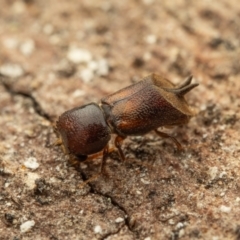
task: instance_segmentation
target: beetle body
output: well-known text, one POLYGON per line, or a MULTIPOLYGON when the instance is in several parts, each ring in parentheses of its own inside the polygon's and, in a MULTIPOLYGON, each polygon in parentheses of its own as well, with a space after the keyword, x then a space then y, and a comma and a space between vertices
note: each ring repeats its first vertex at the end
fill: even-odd
POLYGON ((124 158, 121 148, 121 141, 129 135, 143 135, 150 131, 155 130, 157 134, 163 137, 170 137, 180 149, 180 145, 176 139, 164 133, 158 131, 157 128, 165 126, 165 127, 186 124, 194 114, 194 112, 187 103, 183 96, 199 84, 191 84, 192 77, 187 78, 185 82, 180 86, 176 87, 168 80, 156 74, 151 74, 139 82, 123 89, 107 97, 102 99, 100 104, 91 103, 68 111, 62 114, 59 118, 56 126, 61 138, 67 153, 72 154, 78 157, 93 154, 105 149, 104 154, 107 155, 108 143, 112 133, 116 134, 115 144, 120 154, 121 158, 124 158))
POLYGON ((167 90, 169 89, 173 89, 174 85, 166 79, 163 78, 155 74, 152 74, 141 81, 117 92, 103 99, 102 100, 102 107, 106 115, 106 119, 115 133, 122 136, 135 135, 143 135, 150 131, 158 128, 162 126, 170 126, 183 124, 188 122, 193 113, 187 104, 183 96, 174 94, 176 93, 167 90))

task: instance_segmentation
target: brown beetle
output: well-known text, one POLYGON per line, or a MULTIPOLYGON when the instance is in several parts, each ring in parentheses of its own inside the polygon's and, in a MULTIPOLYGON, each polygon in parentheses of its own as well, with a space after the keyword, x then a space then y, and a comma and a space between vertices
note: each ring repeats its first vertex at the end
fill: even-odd
POLYGON ((181 145, 175 138, 157 130, 160 127, 169 127, 177 125, 186 124, 194 114, 194 112, 187 103, 183 96, 199 84, 191 84, 192 76, 188 77, 184 83, 176 87, 171 82, 165 78, 155 74, 151 74, 138 83, 129 86, 112 94, 107 97, 102 99, 100 104, 92 103, 79 107, 67 111, 60 116, 57 122, 56 127, 67 153, 75 156, 81 159, 86 159, 88 155, 95 154, 103 149, 103 156, 102 160, 101 171, 107 158, 109 149, 108 144, 112 133, 117 135, 115 139, 115 145, 122 160, 124 160, 124 155, 121 146, 122 141, 128 136, 141 135, 145 134, 153 130, 160 136, 166 138, 171 138, 179 149, 181 149, 181 145))

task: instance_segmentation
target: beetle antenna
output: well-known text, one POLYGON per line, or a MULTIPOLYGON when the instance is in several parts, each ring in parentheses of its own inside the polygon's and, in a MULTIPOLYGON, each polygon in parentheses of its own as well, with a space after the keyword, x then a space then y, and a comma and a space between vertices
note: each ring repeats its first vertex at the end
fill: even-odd
POLYGON ((195 84, 191 84, 184 87, 180 89, 181 88, 177 89, 176 89, 175 93, 179 96, 183 96, 191 90, 199 85, 198 83, 193 83, 195 84))
POLYGON ((187 77, 185 81, 180 85, 176 88, 168 89, 170 88, 163 88, 167 91, 175 94, 179 96, 183 96, 187 93, 194 88, 199 85, 198 83, 190 84, 192 80, 193 76, 192 75, 188 77, 187 77))
POLYGON ((184 82, 180 85, 178 87, 179 89, 184 87, 190 84, 192 80, 193 76, 191 74, 190 76, 186 78, 184 82))
POLYGON ((179 96, 183 96, 191 90, 199 85, 198 83, 193 83, 195 84, 192 84, 185 86, 181 88, 169 89, 164 89, 167 91, 175 94, 179 96))

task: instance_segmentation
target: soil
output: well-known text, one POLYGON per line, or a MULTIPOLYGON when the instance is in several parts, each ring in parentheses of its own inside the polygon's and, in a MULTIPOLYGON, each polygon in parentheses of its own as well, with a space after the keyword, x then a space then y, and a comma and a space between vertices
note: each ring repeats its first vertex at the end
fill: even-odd
POLYGON ((0 0, 0 192, 0 239, 104 239, 108 240, 143 239, 147 240, 162 239, 240 239, 240 120, 240 3, 236 0, 208 1, 174 0, 170 1, 144 0, 101 1, 25 0, 0 0), (142 136, 126 138, 122 146, 127 160, 122 163, 115 149, 108 159, 105 174, 88 183, 83 183, 100 171, 101 155, 85 163, 74 162, 65 155, 61 147, 53 145, 58 138, 53 128, 58 116, 67 110, 91 102, 98 102, 104 97, 143 78, 153 72, 164 75, 176 85, 191 74, 199 85, 187 95, 188 103, 198 110, 198 114, 186 125, 163 130, 176 138, 184 146, 184 151, 178 151, 169 139, 163 139, 152 133, 142 136))

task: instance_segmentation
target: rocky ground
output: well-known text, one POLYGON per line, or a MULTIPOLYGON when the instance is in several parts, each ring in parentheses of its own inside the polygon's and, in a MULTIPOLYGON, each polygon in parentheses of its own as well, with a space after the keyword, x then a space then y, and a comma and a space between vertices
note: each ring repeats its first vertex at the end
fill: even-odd
POLYGON ((48 1, 32 0, 0 0, 0 202, 0 239, 105 239, 109 240, 130 239, 210 239, 214 240, 229 239, 240 239, 240 150, 239 137, 240 121, 240 5, 237 0, 207 1, 175 0, 170 1, 144 0, 101 1, 53 0, 48 1), (161 139, 153 133, 138 137, 131 137, 124 141, 123 149, 127 159, 125 163, 121 162, 116 152, 112 152, 107 163, 106 174, 83 186, 81 184, 99 171, 101 156, 84 164, 73 165, 63 153, 61 147, 54 146, 57 137, 53 129, 54 123, 62 112, 89 102, 97 102, 103 97, 137 81, 152 72, 161 73, 176 84, 191 74, 200 85, 188 94, 188 101, 200 112, 187 125, 163 131, 170 133, 182 143, 185 151, 179 152, 169 139, 161 139))

